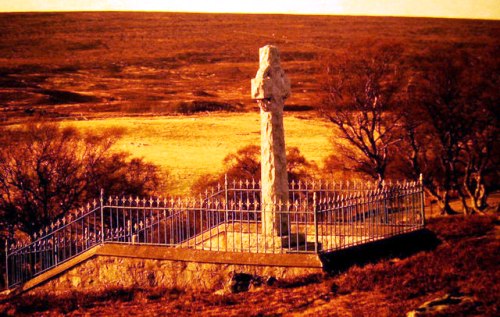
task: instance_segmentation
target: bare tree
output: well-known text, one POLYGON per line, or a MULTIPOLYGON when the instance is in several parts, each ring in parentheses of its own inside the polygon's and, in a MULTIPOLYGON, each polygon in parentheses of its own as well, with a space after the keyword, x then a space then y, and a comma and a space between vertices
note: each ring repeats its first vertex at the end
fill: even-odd
POLYGON ((467 103, 472 105, 473 126, 463 145, 464 149, 463 161, 464 169, 460 194, 462 198, 464 209, 467 213, 483 212, 488 206, 487 199, 491 189, 498 186, 500 158, 499 118, 500 112, 498 105, 500 98, 498 88, 500 84, 500 65, 498 61, 498 47, 480 58, 471 58, 469 63, 471 72, 467 73, 467 103), (465 201, 468 197, 469 204, 465 201))
POLYGON ((396 148, 396 144, 402 140, 399 130, 401 116, 397 110, 400 89, 402 81, 398 60, 402 52, 400 46, 381 46, 371 51, 365 52, 358 52, 356 58, 351 55, 341 57, 337 56, 331 57, 327 67, 327 74, 325 84, 326 95, 320 108, 321 113, 340 129, 342 136, 352 147, 345 152, 346 157, 356 164, 356 169, 369 174, 380 183, 384 180, 390 157, 390 152, 396 148))
POLYGON ((156 167, 137 159, 129 160, 126 153, 111 153, 110 149, 117 137, 113 135, 84 135, 71 128, 61 128, 54 124, 42 123, 44 124, 32 124, 20 129, 3 129, 1 138, 2 148, 0 155, 0 210, 4 221, 3 226, 11 236, 15 228, 31 234, 68 211, 80 207, 98 196, 100 188, 104 188, 108 194, 145 194, 154 191, 159 181, 156 167))
POLYGON ((423 63, 421 73, 423 77, 418 79, 417 93, 409 97, 415 101, 409 109, 413 109, 413 113, 405 117, 404 124, 406 150, 402 151, 414 173, 423 173, 425 186, 428 192, 439 201, 444 213, 451 214, 457 212, 450 207, 451 196, 460 196, 464 213, 479 212, 485 208, 488 190, 485 180, 488 173, 494 172, 498 164, 493 153, 498 146, 498 116, 494 113, 498 102, 498 77, 491 67, 486 67, 466 53, 446 50, 436 50, 427 57, 427 61, 423 63), (421 111, 417 116, 414 111, 421 111))
POLYGON ((475 132, 464 144, 464 152, 463 156, 464 170, 461 195, 463 207, 466 213, 481 213, 487 208, 487 200, 489 192, 485 178, 492 173, 494 178, 498 178, 498 158, 500 155, 498 148, 499 135, 497 122, 492 124, 486 124, 482 129, 475 132), (466 202, 468 197, 469 203, 466 202))

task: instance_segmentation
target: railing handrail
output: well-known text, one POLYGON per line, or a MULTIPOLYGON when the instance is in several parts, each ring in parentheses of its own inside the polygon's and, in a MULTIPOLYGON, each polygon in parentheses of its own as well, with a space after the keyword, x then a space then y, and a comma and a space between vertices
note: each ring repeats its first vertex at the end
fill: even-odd
POLYGON ((76 223, 89 215, 97 212, 100 208, 101 207, 97 207, 95 208, 90 210, 74 219, 73 218, 70 222, 64 223, 56 228, 53 228, 51 232, 46 233, 42 236, 35 238, 37 239, 26 244, 19 248, 14 249, 11 253, 8 253, 8 255, 14 254, 16 252, 32 246, 42 241, 45 241, 56 233, 63 230, 69 226, 76 223))

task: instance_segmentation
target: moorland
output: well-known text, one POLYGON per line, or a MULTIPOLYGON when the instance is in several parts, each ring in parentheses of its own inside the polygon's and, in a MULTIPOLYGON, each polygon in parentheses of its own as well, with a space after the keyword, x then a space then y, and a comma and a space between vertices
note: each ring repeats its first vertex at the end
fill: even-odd
MULTIPOLYGON (((0 302, 0 315, 133 315, 154 314, 263 315, 401 316, 426 302, 438 299, 440 310, 429 313, 436 316, 498 316, 498 198, 487 197, 498 188, 498 90, 491 92, 499 75, 500 21, 416 18, 210 14, 94 12, 90 13, 0 13, 0 184, 8 184, 0 189, 0 241, 47 225, 99 194, 99 186, 120 183, 119 188, 108 188, 107 194, 122 194, 133 186, 136 194, 188 195, 199 180, 207 186, 206 178, 249 163, 254 170, 258 163, 254 150, 236 151, 259 142, 258 106, 250 98, 250 81, 258 67, 258 48, 269 43, 280 47, 283 68, 292 81, 292 94, 285 106, 286 145, 301 150, 293 162, 325 176, 343 177, 343 167, 363 156, 359 150, 352 158, 345 155, 350 146, 337 125, 319 112, 328 96, 328 77, 338 60, 370 59, 374 56, 364 54, 377 46, 393 47, 391 62, 404 72, 407 85, 430 93, 430 103, 419 96, 401 107, 405 110, 419 108, 422 116, 385 109, 379 125, 395 114, 418 120, 398 121, 394 138, 405 142, 381 141, 379 130, 371 134, 377 138, 375 149, 390 147, 387 178, 401 175, 415 179, 422 173, 428 194, 436 186, 440 191, 428 196, 427 217, 441 214, 434 203, 440 199, 457 210, 478 201, 476 213, 487 213, 491 216, 440 216, 430 220, 427 227, 441 242, 432 249, 404 255, 394 254, 370 264, 350 267, 341 272, 253 286, 250 292, 220 296, 209 292, 199 294, 177 289, 120 289, 104 294, 72 294, 65 298, 23 297, 0 302), (82 189, 64 209, 60 199, 74 183, 82 189), (432 74, 444 64, 443 73, 432 74), (158 177, 165 181, 160 187, 158 177)), ((361 169, 364 181, 377 178, 361 169)), ((395 72, 387 78, 396 79, 395 72)))
POLYGON ((402 56, 407 64, 416 63, 427 52, 441 48, 464 49, 474 55, 480 56, 499 45, 500 21, 367 17, 207 14, 155 13, 16 13, 0 15, 0 92, 1 118, 3 122, 13 122, 18 118, 40 114, 46 117, 107 117, 111 116, 183 113, 199 110, 256 110, 256 105, 249 98, 249 80, 254 77, 258 65, 258 48, 267 44, 274 44, 280 48, 283 66, 292 83, 292 96, 287 103, 287 111, 309 111, 320 102, 321 78, 324 72, 323 56, 347 54, 355 56, 368 47, 383 43, 404 45, 402 56))
POLYGON ((186 194, 194 181, 203 174, 222 171, 222 158, 241 147, 258 141, 257 105, 249 97, 249 81, 255 74, 258 64, 258 48, 266 44, 274 44, 280 48, 283 66, 292 83, 292 95, 286 104, 286 115, 292 123, 286 126, 287 138, 292 146, 298 146, 306 158, 320 165, 329 154, 338 150, 330 141, 338 132, 334 126, 320 118, 315 110, 322 101, 322 87, 327 58, 344 55, 356 56, 375 44, 405 45, 400 57, 410 71, 428 53, 437 49, 464 50, 473 55, 482 56, 499 46, 500 23, 495 21, 368 17, 155 13, 109 13, 16 13, 0 15, 0 120, 3 125, 13 125, 31 120, 55 120, 97 131, 106 126, 122 126, 123 137, 119 144, 122 149, 170 171, 171 177, 170 191, 175 194, 186 194), (151 116, 167 116, 163 122, 149 120, 151 116), (139 119, 115 119, 134 116, 139 119), (220 112, 237 112, 230 115, 220 112))

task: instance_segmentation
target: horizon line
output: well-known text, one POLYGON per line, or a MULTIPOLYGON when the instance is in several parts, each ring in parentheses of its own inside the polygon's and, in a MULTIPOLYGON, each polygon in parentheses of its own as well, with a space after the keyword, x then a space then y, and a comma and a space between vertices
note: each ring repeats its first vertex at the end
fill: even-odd
POLYGON ((312 13, 290 12, 221 12, 215 11, 211 12, 203 11, 179 11, 157 10, 50 10, 30 11, 26 10, 20 11, 0 11, 0 14, 31 13, 161 13, 184 14, 215 14, 228 15, 232 14, 237 15, 282 15, 305 16, 326 16, 349 17, 369 17, 392 18, 419 18, 442 19, 465 20, 499 21, 500 21, 500 18, 474 17, 453 16, 443 17, 445 16, 423 15, 392 15, 352 13, 354 14, 344 13, 341 14, 337 13, 312 13))

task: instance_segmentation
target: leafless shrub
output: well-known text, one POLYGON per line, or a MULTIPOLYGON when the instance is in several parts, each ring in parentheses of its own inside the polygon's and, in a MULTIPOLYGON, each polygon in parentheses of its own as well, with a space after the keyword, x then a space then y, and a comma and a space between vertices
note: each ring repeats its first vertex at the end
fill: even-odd
POLYGON ((421 71, 411 95, 412 102, 406 110, 403 130, 406 134, 404 143, 400 152, 415 174, 423 173, 425 186, 428 192, 437 199, 446 213, 455 213, 449 203, 451 198, 458 195, 462 201, 464 213, 481 212, 487 207, 486 200, 491 189, 498 186, 498 158, 499 138, 497 105, 499 100, 498 89, 498 65, 493 57, 483 56, 479 59, 463 51, 443 49, 430 53, 419 67, 421 71))
POLYGON ((100 134, 83 134, 72 128, 63 128, 51 123, 32 123, 22 128, 3 129, 0 138, 2 149, 0 153, 0 198, 1 228, 3 234, 11 236, 16 228, 29 234, 33 233, 70 210, 81 207, 98 196, 102 187, 108 195, 119 195, 123 194, 142 195, 154 193, 160 181, 157 167, 136 158, 130 158, 128 153, 111 151, 112 146, 117 140, 116 131, 100 134))
POLYGON ((401 141, 398 128, 401 118, 396 109, 399 102, 399 89, 402 81, 397 63, 402 50, 400 46, 388 46, 384 45, 362 53, 356 59, 351 55, 333 56, 329 58, 324 85, 325 97, 320 108, 320 112, 340 129, 343 139, 347 141, 349 148, 339 143, 345 157, 354 164, 354 169, 369 174, 380 183, 384 180, 390 157, 390 152, 397 148, 397 144, 401 141))
MULTIPOLYGON (((224 158, 224 172, 219 175, 213 176, 209 175, 205 175, 199 178, 192 188, 192 192, 197 193, 202 193, 209 188, 217 186, 217 184, 224 184, 225 174, 229 180, 252 180, 259 181, 261 177, 260 152, 260 147, 255 145, 249 145, 240 149, 235 153, 231 153, 224 158)), ((311 180, 317 169, 316 165, 310 162, 301 154, 299 149, 295 147, 289 147, 287 150, 287 169, 289 182, 294 181, 300 181, 311 180)))

